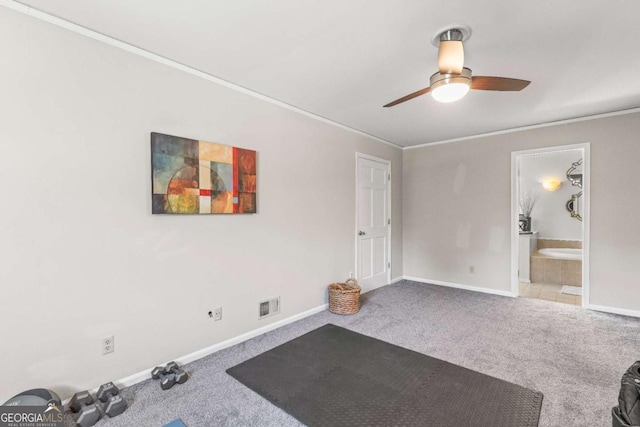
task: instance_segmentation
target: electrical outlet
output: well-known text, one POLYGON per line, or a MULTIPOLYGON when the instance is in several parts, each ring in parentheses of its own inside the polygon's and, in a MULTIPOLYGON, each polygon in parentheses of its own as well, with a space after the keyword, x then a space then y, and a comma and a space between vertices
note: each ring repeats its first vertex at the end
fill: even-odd
POLYGON ((102 342, 102 355, 105 355, 114 352, 115 349, 114 344, 114 337, 113 335, 109 337, 107 337, 102 339, 101 344, 102 342))
POLYGON ((222 319, 222 307, 218 307, 214 309, 214 321, 218 321, 222 319))
POLYGON ((349 275, 349 279, 353 279, 354 277, 353 276, 353 272, 350 272, 349 275))
POLYGON ((474 266, 470 266, 469 268, 469 272, 470 274, 474 274, 475 272, 475 268, 474 266))

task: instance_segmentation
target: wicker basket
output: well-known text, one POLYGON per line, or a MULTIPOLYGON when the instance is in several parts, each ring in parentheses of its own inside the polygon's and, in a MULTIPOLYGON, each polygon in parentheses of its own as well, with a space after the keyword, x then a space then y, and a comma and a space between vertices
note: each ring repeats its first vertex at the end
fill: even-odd
POLYGON ((361 289, 356 280, 354 279, 349 279, 343 283, 333 283, 328 286, 329 298, 329 311, 336 314, 356 314, 360 309, 360 295, 361 289))

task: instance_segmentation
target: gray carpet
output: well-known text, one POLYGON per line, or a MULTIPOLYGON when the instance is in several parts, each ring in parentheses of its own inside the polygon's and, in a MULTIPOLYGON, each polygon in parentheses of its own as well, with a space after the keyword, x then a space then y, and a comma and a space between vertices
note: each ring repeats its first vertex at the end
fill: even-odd
POLYGON ((588 311, 578 307, 532 299, 510 298, 404 281, 363 295, 362 311, 352 316, 335 315, 326 311, 211 355, 186 366, 192 378, 186 383, 163 392, 156 381, 146 381, 123 391, 123 396, 131 402, 130 408, 120 417, 99 421, 98 427, 139 426, 158 427, 180 417, 188 427, 233 426, 300 426, 298 421, 228 375, 224 370, 325 324, 330 323, 542 392, 544 397, 539 427, 576 426, 611 426, 610 409, 616 403, 621 376, 632 363, 640 358, 640 319, 588 311))

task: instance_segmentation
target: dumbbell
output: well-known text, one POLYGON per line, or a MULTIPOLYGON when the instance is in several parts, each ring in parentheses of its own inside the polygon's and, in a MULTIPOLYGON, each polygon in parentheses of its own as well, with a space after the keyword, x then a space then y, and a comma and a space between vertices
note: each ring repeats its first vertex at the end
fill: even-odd
POLYGON ((111 418, 112 418, 121 414, 127 409, 127 402, 122 397, 118 388, 111 382, 104 384, 98 389, 96 396, 98 400, 102 402, 102 411, 111 418))
POLYGON ((175 374, 176 378, 176 382, 177 384, 181 384, 185 383, 188 379, 188 374, 177 365, 177 363, 172 361, 168 363, 165 367, 165 373, 171 373, 175 374))
POLYGON ((167 375, 163 367, 155 367, 151 373, 153 380, 160 379, 160 383, 162 390, 167 390, 174 386, 176 382, 175 374, 171 374, 167 375))
POLYGON ((74 394, 69 404, 70 409, 74 414, 74 420, 79 427, 88 427, 92 426, 100 419, 102 415, 98 407, 93 403, 93 399, 91 395, 88 391, 83 391, 74 394))
POLYGON ((160 385, 163 390, 167 390, 174 386, 177 383, 182 384, 188 380, 188 376, 186 372, 179 368, 175 362, 170 362, 164 367, 157 367, 152 370, 151 374, 153 379, 160 379, 160 385))

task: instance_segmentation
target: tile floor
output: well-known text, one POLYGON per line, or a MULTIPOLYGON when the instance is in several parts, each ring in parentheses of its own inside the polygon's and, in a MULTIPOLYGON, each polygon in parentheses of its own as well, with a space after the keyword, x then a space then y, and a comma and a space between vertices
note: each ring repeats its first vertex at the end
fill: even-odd
POLYGON ((582 305, 582 297, 580 296, 564 294, 560 292, 562 285, 554 284, 530 283, 519 282, 519 296, 525 298, 532 298, 580 306, 582 305))

